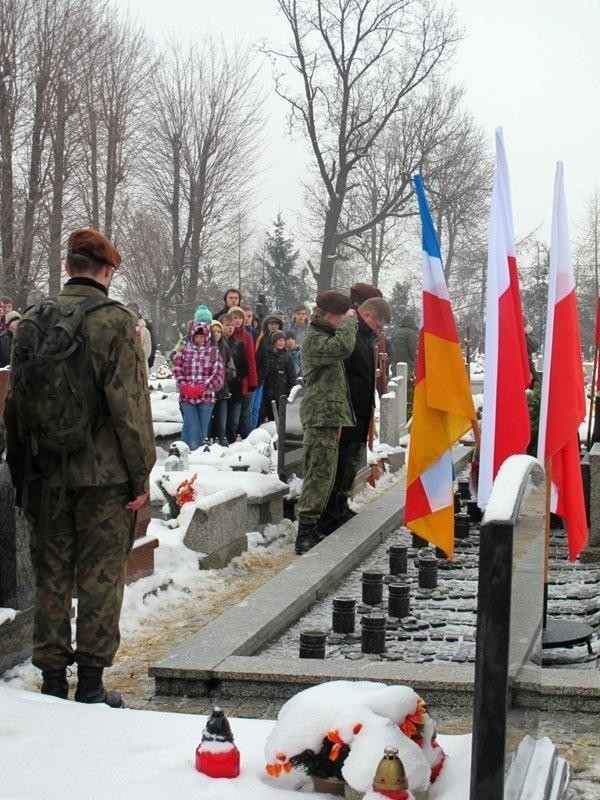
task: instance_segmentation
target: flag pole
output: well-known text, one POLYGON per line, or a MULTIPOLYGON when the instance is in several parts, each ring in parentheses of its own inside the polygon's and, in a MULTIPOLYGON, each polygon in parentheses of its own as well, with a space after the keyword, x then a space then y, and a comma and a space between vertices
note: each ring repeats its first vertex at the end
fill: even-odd
POLYGON ((544 543, 544 578, 543 601, 543 631, 547 626, 547 615, 548 593, 549 573, 550 539, 551 496, 552 476, 552 458, 545 461, 545 505, 544 526, 545 532, 544 543))
POLYGON ((598 363, 598 356, 599 346, 595 344, 591 387, 590 396, 590 405, 588 417, 587 450, 589 451, 591 446, 592 426, 592 417, 595 406, 596 391, 598 363))

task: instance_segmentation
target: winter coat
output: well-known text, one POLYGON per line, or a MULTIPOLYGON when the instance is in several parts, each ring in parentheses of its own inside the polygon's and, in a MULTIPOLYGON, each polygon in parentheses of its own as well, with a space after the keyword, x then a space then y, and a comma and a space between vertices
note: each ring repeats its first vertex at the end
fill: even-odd
POLYGON ((276 322, 278 330, 284 330, 283 322, 277 317, 273 315, 268 315, 263 320, 261 333, 256 340, 255 344, 256 362, 258 370, 258 375, 259 385, 262 385, 263 379, 260 369, 263 362, 263 355, 271 348, 270 334, 267 327, 269 323, 276 322))
POLYGON ((189 340, 185 343, 183 349, 177 352, 173 360, 173 373, 177 383, 177 387, 183 400, 193 405, 216 402, 215 392, 222 388, 224 383, 224 366, 218 348, 210 343, 210 334, 207 334, 207 344, 197 345, 189 340), (200 385, 204 385, 204 391, 197 396, 186 395, 186 387, 200 385))
MULTIPOLYGON (((71 455, 68 465, 68 487, 72 488, 129 484, 132 498, 142 494, 148 489, 148 478, 156 457, 148 384, 145 375, 145 359, 135 332, 135 319, 124 305, 116 304, 95 310, 86 316, 86 325, 91 355, 92 367, 99 393, 105 406, 107 418, 93 434, 93 446, 71 455)), ((99 300, 106 299, 106 292, 92 279, 76 278, 70 280, 58 294, 58 303, 68 307, 92 298, 99 300)), ((13 398, 9 390, 5 412, 6 425, 9 436, 8 461, 14 479, 22 466, 23 450, 18 441, 16 415, 13 398)), ((63 473, 60 465, 57 471, 50 475, 50 486, 61 486, 63 473)))
POLYGON ((248 375, 248 362, 244 342, 236 339, 232 336, 225 340, 230 352, 230 356, 234 366, 235 374, 228 382, 228 390, 233 401, 241 401, 243 394, 242 388, 243 386, 243 379, 248 375))
POLYGON ((230 397, 229 383, 236 375, 235 365, 232 358, 229 346, 226 340, 222 337, 219 342, 215 345, 219 351, 224 367, 224 382, 223 387, 215 392, 215 396, 217 400, 222 399, 226 399, 230 397))
POLYGON ((0 368, 8 366, 10 363, 13 339, 13 332, 6 330, 0 333, 0 368))
POLYGON ((308 329, 309 321, 307 320, 302 324, 297 323, 293 321, 287 326, 287 330, 288 330, 294 333, 298 347, 301 347, 308 329))
POLYGON ((261 365, 261 373, 264 387, 263 394, 264 402, 269 404, 271 400, 278 400, 281 395, 288 395, 292 388, 296 379, 296 375, 292 357, 287 350, 277 350, 272 346, 263 355, 263 361, 261 365))
POLYGON ((351 355, 344 360, 344 366, 348 383, 351 400, 354 412, 357 417, 370 418, 375 401, 376 349, 378 336, 359 315, 357 332, 355 345, 351 355))
POLYGON ((416 358, 418 339, 418 329, 413 317, 408 315, 402 319, 401 324, 393 337, 393 348, 394 360, 397 362, 404 362, 408 364, 408 369, 409 379, 413 375, 416 358))
POLYGON ((343 362, 353 351, 356 339, 357 321, 355 317, 346 317, 336 330, 325 318, 312 319, 302 347, 303 376, 305 392, 300 409, 300 416, 303 427, 324 427, 355 426, 355 418, 350 399, 347 379, 343 362))
POLYGON ((234 328, 233 334, 233 338, 243 343, 247 362, 247 372, 242 381, 242 395, 245 396, 254 391, 259 386, 253 341, 251 336, 242 326, 238 328, 234 328))

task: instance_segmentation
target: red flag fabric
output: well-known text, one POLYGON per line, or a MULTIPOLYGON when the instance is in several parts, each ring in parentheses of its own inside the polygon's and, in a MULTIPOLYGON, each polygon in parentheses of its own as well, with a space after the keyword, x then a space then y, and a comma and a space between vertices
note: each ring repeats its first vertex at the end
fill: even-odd
POLYGON ((588 536, 579 448, 578 429, 585 416, 586 410, 583 368, 574 280, 570 253, 568 220, 564 190, 563 165, 561 161, 556 166, 551 241, 548 303, 538 445, 538 459, 549 466, 552 483, 551 509, 565 521, 568 540, 569 558, 574 561, 587 544, 588 536))
POLYGON ((596 324, 596 328, 595 341, 596 347, 600 347, 600 297, 598 297, 597 301, 596 324))
POLYGON ((482 428, 479 469, 478 503, 481 508, 486 506, 493 481, 502 463, 511 455, 525 453, 530 440, 530 427, 526 391, 531 379, 527 355, 522 308, 518 282, 513 229, 509 176, 502 131, 499 127, 496 131, 496 170, 491 207, 488 252, 485 348, 485 369, 482 428))

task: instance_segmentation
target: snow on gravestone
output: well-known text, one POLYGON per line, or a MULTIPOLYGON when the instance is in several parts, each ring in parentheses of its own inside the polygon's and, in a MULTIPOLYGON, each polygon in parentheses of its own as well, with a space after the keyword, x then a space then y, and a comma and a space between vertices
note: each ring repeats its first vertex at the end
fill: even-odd
POLYGON ((480 531, 480 555, 478 589, 477 643, 475 676, 471 778, 471 800, 503 800, 507 798, 514 800, 563 800, 569 769, 547 738, 538 738, 538 722, 536 713, 523 714, 513 704, 513 684, 519 679, 541 687, 541 642, 543 614, 545 485, 543 472, 537 460, 529 456, 512 456, 502 465, 494 482, 480 531))

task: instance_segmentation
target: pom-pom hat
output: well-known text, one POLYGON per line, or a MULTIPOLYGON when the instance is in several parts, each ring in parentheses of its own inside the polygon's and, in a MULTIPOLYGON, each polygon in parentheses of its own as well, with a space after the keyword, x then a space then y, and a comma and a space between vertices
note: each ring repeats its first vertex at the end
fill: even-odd
POLYGON ((212 314, 208 307, 204 304, 200 304, 196 309, 194 316, 194 322, 201 322, 210 323, 212 320, 212 314))

